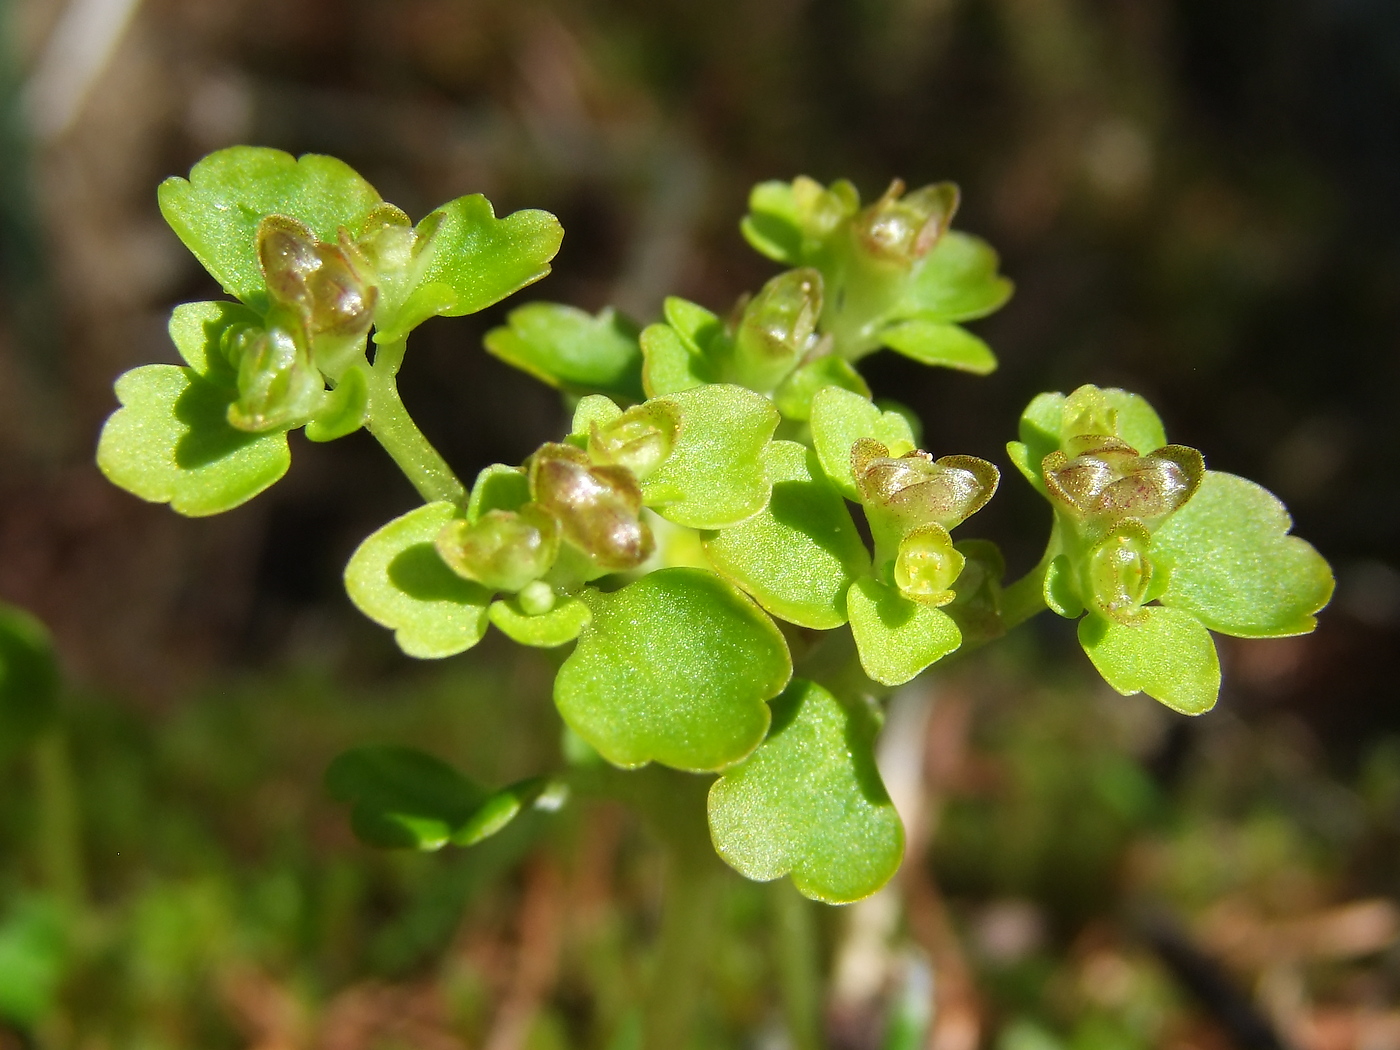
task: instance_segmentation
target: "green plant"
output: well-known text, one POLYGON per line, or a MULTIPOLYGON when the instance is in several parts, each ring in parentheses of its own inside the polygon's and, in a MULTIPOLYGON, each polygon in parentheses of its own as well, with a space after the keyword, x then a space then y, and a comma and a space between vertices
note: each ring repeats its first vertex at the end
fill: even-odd
POLYGON ((367 537, 345 569, 349 597, 411 656, 439 659, 471 648, 492 624, 522 645, 574 647, 559 669, 554 693, 576 771, 488 791, 423 752, 371 746, 340 757, 327 777, 364 839, 386 846, 468 845, 497 830, 527 805, 557 804, 568 784, 586 784, 597 755, 624 770, 652 763, 719 776, 709 791, 710 830, 717 853, 743 874, 762 881, 789 874, 806 896, 837 903, 872 894, 899 866, 904 834, 873 762, 881 695, 952 653, 987 643, 1045 609, 1077 619, 1083 648, 1110 685, 1196 715, 1215 703, 1220 674, 1210 630, 1251 638, 1307 632, 1332 591, 1331 571, 1265 489, 1207 468, 1196 450, 1168 443, 1155 411, 1136 394, 1092 387, 1036 397, 1024 414, 1009 457, 1054 510, 1045 556, 1029 574, 1003 587, 1004 563, 994 544, 950 535, 994 495, 1000 472, 983 459, 918 450, 917 421, 904 407, 874 400, 856 365, 881 346, 930 364, 985 374, 997 365, 990 348, 960 324, 997 310, 1012 294, 989 245, 950 228, 959 197, 946 182, 906 193, 901 182, 865 207, 850 183, 770 182, 754 188, 742 233, 759 252, 788 267, 725 317, 677 297, 665 300, 664 320, 641 329, 616 313, 532 302, 486 336, 487 350, 559 389, 575 403, 571 431, 516 466, 492 464, 465 486, 412 422, 395 387, 410 331, 428 317, 476 312, 545 275, 563 234, 552 215, 526 210, 498 219, 482 196, 457 198, 416 224, 335 159, 237 146, 214 154, 160 188, 161 209, 181 239, 238 302, 187 303, 174 310, 169 330, 186 366, 145 365, 118 379, 119 409, 104 426, 97 462, 115 484, 188 515, 217 514, 256 496, 288 469, 290 429, 324 442, 366 427, 404 471, 425 502, 367 537), (863 540, 849 505, 863 513, 872 545, 863 540))

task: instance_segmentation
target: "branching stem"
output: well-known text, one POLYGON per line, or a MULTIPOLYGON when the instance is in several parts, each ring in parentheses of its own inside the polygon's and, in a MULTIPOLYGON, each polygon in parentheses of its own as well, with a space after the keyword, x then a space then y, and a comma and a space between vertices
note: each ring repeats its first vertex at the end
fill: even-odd
POLYGON ((369 416, 367 428, 399 467, 422 497, 428 502, 447 501, 462 505, 467 499, 467 489, 438 451, 431 445, 408 413, 397 390, 396 376, 404 355, 407 340, 399 340, 377 346, 369 381, 369 416))

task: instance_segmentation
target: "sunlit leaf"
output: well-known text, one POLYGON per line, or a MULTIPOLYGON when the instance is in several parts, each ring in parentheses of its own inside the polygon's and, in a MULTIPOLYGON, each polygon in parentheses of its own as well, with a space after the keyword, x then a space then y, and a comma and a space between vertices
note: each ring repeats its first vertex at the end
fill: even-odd
POLYGON ((636 325, 607 307, 595 316, 574 307, 537 301, 518 308, 509 313, 506 326, 491 329, 484 338, 485 348, 497 357, 552 386, 576 394, 602 393, 636 402, 644 399, 641 381, 642 357, 636 325))
POLYGON ((803 236, 799 211, 791 184, 774 180, 755 185, 750 194, 747 214, 741 221, 741 232, 750 245, 767 257, 785 265, 796 266, 802 262, 803 236))
POLYGON ((51 724, 56 716, 56 699, 59 683, 59 673, 48 632, 41 622, 22 610, 0 603, 0 760, 19 751, 51 724))
POLYGON ((466 516, 469 521, 476 521, 489 510, 517 511, 531 499, 527 475, 522 468, 500 464, 492 464, 481 471, 471 489, 466 516))
POLYGON ((880 341, 886 346, 914 360, 927 365, 948 367, 980 375, 990 374, 997 366, 996 357, 984 341, 958 325, 915 319, 897 323, 879 332, 880 341))
POLYGON ((790 441, 771 442, 765 454, 773 490, 767 506, 748 520, 724 530, 705 534, 705 554, 716 569, 744 588, 771 614, 806 627, 829 630, 845 622, 845 592, 856 577, 869 571, 869 556, 840 494, 828 483, 810 449, 790 441))
POLYGON ((904 684, 928 666, 957 649, 963 639, 955 622, 943 609, 907 600, 896 591, 869 577, 863 577, 850 588, 847 598, 847 611, 863 669, 872 680, 890 686, 904 684))
POLYGON ((455 515, 457 509, 449 502, 434 502, 395 519, 369 536, 356 550, 345 570, 346 591, 359 609, 372 620, 396 632, 396 642, 407 655, 422 658, 441 658, 461 652, 476 644, 486 630, 490 591, 457 575, 442 561, 433 544, 438 534, 455 515))
POLYGON ((686 771, 718 770, 744 758, 761 742, 770 722, 766 701, 781 691, 790 677, 791 665, 784 639, 770 619, 748 598, 713 573, 687 567, 657 570, 611 594, 587 589, 582 594, 594 617, 556 677, 555 702, 567 724, 614 765, 633 768, 654 761, 686 771))
POLYGON ((763 508, 771 490, 761 454, 781 419, 769 399, 745 388, 721 383, 686 390, 657 399, 674 407, 679 417, 679 430, 669 457, 645 479, 642 489, 645 503, 663 517, 677 524, 704 529, 722 528, 748 518, 763 508))
POLYGON ((667 324, 653 324, 644 329, 640 337, 640 346, 644 356, 642 378, 644 389, 648 397, 656 397, 690 389, 717 380, 711 362, 690 349, 677 331, 667 324))
POLYGON ((917 318, 940 323, 965 321, 985 316, 1000 308, 1012 295, 1013 283, 997 274, 999 260, 995 251, 982 239, 957 231, 948 231, 919 263, 902 300, 892 313, 891 319, 917 318))
POLYGON ((1201 714, 1215 705, 1220 685, 1220 668, 1214 643, 1205 627, 1188 612, 1161 606, 1149 606, 1143 610, 1140 621, 1127 626, 1090 613, 1079 621, 1078 635, 1085 652, 1108 684, 1125 696, 1141 692, 1184 714, 1201 714))
POLYGON ((723 326, 718 316, 703 306, 677 296, 670 296, 665 299, 663 306, 665 319, 691 353, 703 357, 707 356, 715 340, 722 334, 723 326))
POLYGON ((564 233, 557 219, 548 212, 532 209, 518 211, 498 220, 489 201, 479 193, 455 199, 424 218, 416 227, 420 242, 403 276, 384 275, 376 317, 376 341, 382 343, 398 340, 427 318, 436 315, 459 316, 479 311, 547 275, 564 233))
POLYGON ((1262 486, 1230 474, 1207 470, 1202 485, 1186 505, 1172 515, 1152 537, 1151 557, 1169 570, 1168 585, 1160 600, 1164 605, 1190 613, 1211 629, 1242 637, 1273 637, 1305 633, 1315 628, 1314 614, 1328 603, 1335 585, 1329 565, 1308 542, 1288 534, 1293 523, 1282 503, 1262 486))
POLYGON ((797 888, 806 896, 829 903, 844 903, 867 897, 886 883, 898 868, 903 852, 903 827, 880 778, 872 752, 877 727, 870 709, 841 702, 816 683, 796 679, 772 705, 774 723, 765 741, 747 760, 726 772, 711 788, 708 807, 711 832, 718 854, 748 879, 768 881, 790 873, 797 888))
POLYGON ((488 614, 491 622, 510 638, 520 644, 545 648, 557 647, 575 639, 591 619, 591 612, 584 602, 576 598, 562 599, 548 612, 531 615, 522 611, 518 598, 502 601, 496 601, 491 604, 488 614))
POLYGON ((309 227, 321 241, 335 243, 339 226, 355 235, 381 198, 375 189, 344 163, 332 157, 309 154, 298 159, 278 150, 237 145, 206 156, 191 169, 189 181, 173 176, 161 184, 158 194, 159 206, 167 222, 189 249, 230 294, 261 310, 266 304, 266 290, 256 248, 256 230, 262 219, 271 214, 290 216, 309 227))
POLYGON ((819 391, 829 386, 840 387, 867 399, 871 397, 871 390, 854 367, 844 358, 834 355, 826 355, 799 367, 780 385, 773 395, 774 404, 785 417, 803 422, 810 418, 812 400, 819 391))
POLYGON ((362 427, 367 420, 369 403, 369 389, 367 375, 367 366, 362 363, 346 371, 337 385, 328 397, 325 405, 305 428, 306 437, 313 442, 327 442, 349 435, 362 427))
POLYGON ((870 401, 853 392, 836 387, 822 389, 813 399, 810 423, 813 443, 824 471, 843 496, 858 503, 860 498, 851 470, 851 447, 859 438, 870 438, 885 444, 890 456, 900 456, 916 447, 908 421, 899 412, 883 412, 870 401))

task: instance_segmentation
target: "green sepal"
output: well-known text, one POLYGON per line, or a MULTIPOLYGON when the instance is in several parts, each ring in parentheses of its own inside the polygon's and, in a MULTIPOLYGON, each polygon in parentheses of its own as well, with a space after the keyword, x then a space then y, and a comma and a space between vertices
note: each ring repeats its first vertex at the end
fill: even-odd
MULTIPOLYGON (((1042 467, 1043 459, 1052 452, 1059 450, 1066 436, 1063 432, 1066 395, 1058 393, 1043 393, 1036 396, 1023 412, 1019 424, 1019 442, 1008 443, 1007 450, 1014 465, 1043 495, 1046 491, 1042 467)), ((1144 456, 1166 445, 1166 435, 1159 416, 1147 401, 1140 396, 1117 388, 1100 388, 1098 393, 1114 414, 1116 435, 1144 456)))
POLYGON ((491 602, 488 613, 490 622, 517 643, 534 647, 549 648, 557 647, 575 639, 590 621, 592 615, 587 605, 577 598, 567 598, 557 602, 549 611, 533 615, 522 611, 518 598, 491 602))
POLYGON ((749 593, 772 615, 807 628, 831 629, 845 622, 845 592, 856 577, 869 572, 870 558, 840 493, 827 481, 814 454, 804 446, 790 441, 773 441, 764 452, 773 489, 767 506, 749 519, 727 529, 705 534, 703 550, 714 567, 749 593))
POLYGON ((908 600, 872 577, 862 577, 850 589, 847 596, 847 611, 862 667, 872 680, 888 686, 901 685, 961 645, 962 635, 954 619, 943 609, 908 600))
POLYGON ((752 391, 729 384, 714 384, 687 390, 656 399, 673 406, 679 415, 679 430, 669 456, 642 483, 643 502, 672 523, 700 529, 720 529, 751 517, 767 503, 771 487, 761 455, 781 419, 770 400, 752 391))
POLYGON ((947 367, 986 376, 996 369, 998 363, 996 357, 984 341, 957 324, 939 323, 921 319, 902 321, 879 332, 881 344, 925 365, 947 367))
POLYGON ((562 240, 563 230, 553 214, 535 209, 521 210, 499 219, 485 196, 475 194, 455 199, 424 218, 415 228, 418 240, 404 274, 381 274, 380 301, 375 313, 376 343, 396 342, 432 315, 459 316, 478 312, 547 275, 562 240))
POLYGON ((899 457, 915 448, 914 436, 906 419, 898 412, 883 412, 872 402, 856 393, 836 387, 828 387, 818 392, 812 401, 810 424, 813 444, 825 473, 845 498, 860 503, 860 497, 851 470, 851 448, 859 438, 871 438, 885 445, 890 456, 899 457))
POLYGON ((1091 613, 1079 621, 1078 634, 1082 647, 1106 682, 1124 696, 1142 692, 1180 713, 1194 715, 1210 710, 1218 697, 1221 674, 1215 645, 1207 629, 1189 613, 1164 606, 1145 607, 1139 620, 1128 626, 1091 613))
POLYGON ((629 769, 654 761, 685 771, 715 771, 741 761, 762 741, 771 719, 766 702, 785 688, 792 670, 784 638, 767 615, 737 589, 711 572, 690 568, 666 568, 651 573, 610 594, 589 588, 581 592, 593 615, 555 679, 555 702, 566 723, 612 764, 629 769))
POLYGON ((529 481, 525 471, 521 468, 502 464, 493 464, 480 471, 469 495, 466 515, 467 521, 474 522, 489 510, 517 511, 530 501, 529 481))
POLYGON ((640 345, 644 358, 642 381, 647 397, 657 397, 686 390, 717 381, 713 363, 691 350, 678 332, 669 325, 657 323, 649 326, 641 332, 640 345))
POLYGON ((587 439, 590 433, 592 424, 596 423, 601 427, 623 415, 623 410, 608 397, 600 394, 589 394, 581 398, 575 408, 569 436, 570 441, 580 448, 587 449, 587 439))
POLYGON ((878 725, 874 713, 865 705, 843 703, 818 684, 796 678, 772 704, 773 723, 766 740, 749 758, 720 777, 710 789, 708 807, 711 835, 718 854, 745 877, 763 882, 791 874, 798 891, 811 898, 833 904, 853 902, 873 894, 891 878, 902 860, 904 840, 903 826, 881 780, 872 751, 878 725))
POLYGON ((433 544, 439 532, 456 515, 456 507, 448 501, 430 503, 400 516, 370 535, 353 554, 345 570, 345 584, 351 600, 368 618, 394 631, 397 644, 409 656, 431 659, 450 656, 473 647, 486 631, 490 591, 457 575, 442 561, 433 544))
POLYGON ((791 184, 776 179, 755 185, 751 191, 748 203, 748 212, 741 221, 740 228, 745 240, 758 252, 784 265, 797 266, 803 261, 803 234, 799 210, 791 184))
POLYGON ((340 226, 356 235, 381 198, 375 189, 351 168, 333 157, 309 154, 298 159, 280 150, 236 145, 207 155, 192 168, 189 179, 170 177, 159 186, 158 203, 164 218, 181 240, 228 293, 261 311, 267 307, 266 286, 257 253, 257 230, 262 219, 271 214, 286 215, 308 226, 322 242, 335 243, 340 226))
POLYGON ((112 483, 149 502, 168 503, 175 512, 194 517, 216 514, 234 508, 262 492, 285 474, 291 462, 286 432, 251 433, 234 428, 227 419, 228 406, 236 399, 236 392, 203 379, 191 369, 159 364, 139 367, 120 376, 114 389, 121 406, 104 424, 97 451, 97 465, 112 483))
POLYGON ((1062 554, 1055 557, 1047 567, 1042 586, 1042 592, 1046 607, 1062 617, 1076 619, 1084 613, 1085 607, 1079 593, 1079 586, 1075 580, 1071 561, 1067 555, 1062 554))
POLYGON ((0 603, 0 761, 18 752, 56 720, 59 671, 48 631, 40 621, 23 610, 0 603))
POLYGON ((1264 487, 1231 474, 1208 470, 1198 491, 1155 532, 1150 557, 1168 569, 1168 582, 1160 603, 1191 614, 1211 629, 1239 637, 1276 637, 1307 633, 1316 627, 1315 614, 1328 603, 1335 585, 1328 563, 1309 543, 1289 533, 1293 523, 1284 505, 1264 487))
POLYGON ((665 298, 663 311, 666 322, 673 329, 690 352, 701 357, 709 356, 713 343, 723 332, 723 326, 718 316, 703 306, 680 297, 673 296, 665 298))
POLYGON ((331 797, 352 807, 351 822, 356 835, 368 845, 383 848, 406 848, 432 852, 446 845, 470 846, 500 831, 551 786, 545 778, 530 778, 491 793, 439 759, 412 747, 380 745, 353 749, 335 758, 324 778, 331 797))
POLYGON ((642 357, 636 324, 608 307, 595 316, 575 307, 538 301, 518 308, 508 314, 507 325, 489 330, 484 339, 485 348, 495 356, 551 386, 575 394, 601 393, 631 401, 642 401, 645 396, 641 383, 642 357))
POLYGON ((806 421, 810 418, 812 400, 819 391, 829 386, 840 387, 868 400, 872 397, 870 388, 851 363, 837 355, 826 355, 800 366, 773 393, 774 404, 785 417, 798 421, 806 421))
POLYGON ((996 252, 983 239, 958 231, 946 231, 933 249, 918 262, 900 301, 891 313, 891 319, 919 319, 937 323, 960 322, 983 317, 997 310, 1010 298, 1014 287, 1011 281, 997 273, 999 260, 996 252))
POLYGON ((313 442, 327 442, 347 436, 362 427, 368 419, 369 393, 367 365, 357 364, 346 371, 334 389, 327 396, 324 406, 305 428, 306 437, 313 442))

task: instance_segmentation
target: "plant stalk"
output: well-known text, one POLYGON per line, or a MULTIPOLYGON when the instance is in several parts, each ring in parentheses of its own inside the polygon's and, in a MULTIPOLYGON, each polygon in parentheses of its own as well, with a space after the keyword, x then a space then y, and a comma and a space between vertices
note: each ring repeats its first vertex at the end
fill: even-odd
POLYGON ((81 907, 86 900, 86 883, 82 853, 80 819, 75 778, 66 733, 60 728, 54 728, 43 734, 32 747, 39 819, 38 859, 44 883, 51 892, 70 905, 81 907))
POLYGON ((821 977, 817 963, 817 947, 811 902, 801 896, 787 878, 772 885, 775 911, 778 974, 788 1035, 793 1050, 824 1050, 822 1011, 821 977))
POLYGON ((370 372, 369 389, 369 406, 367 428, 399 467, 426 502, 446 501, 464 506, 468 494, 466 488, 441 455, 428 441, 409 414, 397 389, 396 378, 406 347, 406 339, 378 345, 370 372))

